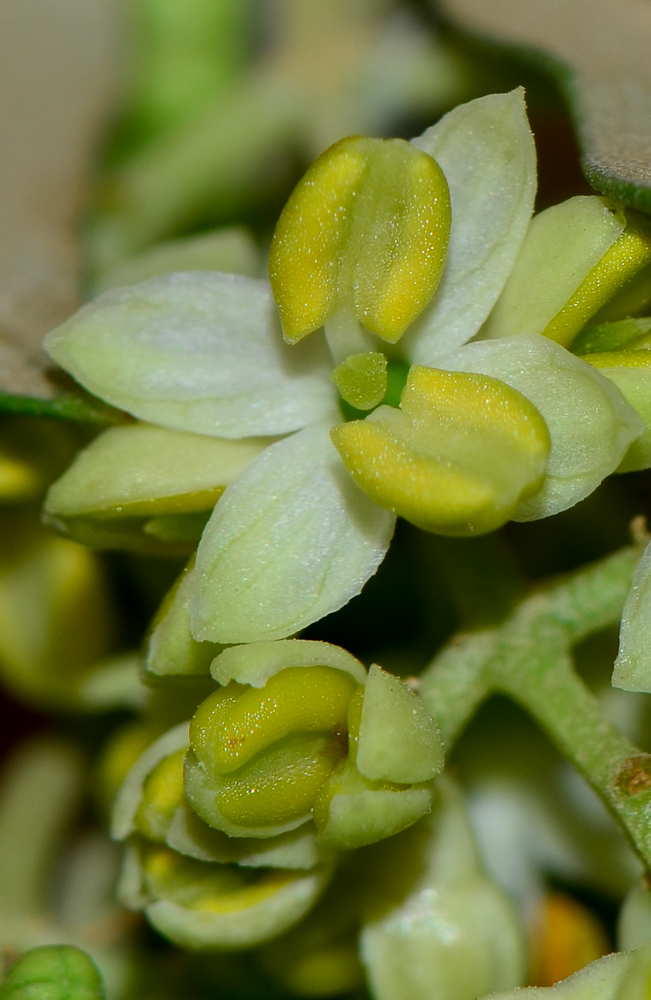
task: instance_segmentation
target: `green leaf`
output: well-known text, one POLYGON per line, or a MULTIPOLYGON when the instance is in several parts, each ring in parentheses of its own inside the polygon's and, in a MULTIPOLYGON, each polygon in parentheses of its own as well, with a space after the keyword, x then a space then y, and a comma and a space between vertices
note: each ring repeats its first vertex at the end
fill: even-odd
POLYGON ((71 393, 62 393, 47 399, 32 396, 18 395, 0 392, 0 413, 23 416, 32 416, 65 420, 82 423, 101 424, 119 423, 126 419, 123 413, 88 395, 84 396, 71 393))
POLYGON ((97 968, 88 956, 78 948, 67 945, 38 947, 25 953, 11 970, 0 988, 0 1000, 104 1000, 105 995, 103 985, 97 968))
POLYGON ((534 0, 441 0, 440 8, 455 26, 481 39, 508 49, 551 77, 565 96, 578 138, 584 174, 595 188, 619 201, 647 212, 651 211, 651 73, 648 51, 650 23, 648 5, 641 3, 614 4, 609 0, 581 0, 546 2, 534 0))

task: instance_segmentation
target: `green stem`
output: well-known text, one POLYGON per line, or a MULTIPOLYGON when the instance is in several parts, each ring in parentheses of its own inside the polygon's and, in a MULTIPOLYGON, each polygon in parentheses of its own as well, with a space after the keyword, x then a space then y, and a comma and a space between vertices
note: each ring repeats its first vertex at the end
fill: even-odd
POLYGON ((573 670, 570 649, 577 641, 618 622, 640 552, 635 546, 615 554, 526 598, 500 628, 467 634, 449 644, 421 676, 421 694, 429 711, 439 722, 446 748, 450 747, 475 710, 491 692, 501 691, 523 706, 535 718, 570 761, 577 767, 622 825, 646 865, 651 869, 651 756, 642 752, 605 719, 598 702, 573 670))
POLYGON ((493 651, 497 636, 497 630, 486 630, 458 635, 440 652, 430 666, 421 674, 419 692, 427 710, 438 723, 446 753, 452 747, 459 735, 474 713, 490 692, 490 686, 485 676, 485 666, 493 651))
POLYGON ((531 714, 565 755, 583 775, 621 824, 647 866, 651 868, 651 756, 643 754, 604 717, 598 702, 575 672, 567 648, 567 638, 560 623, 540 617, 528 622, 524 638, 521 620, 505 636, 487 668, 492 689, 508 695, 531 714))

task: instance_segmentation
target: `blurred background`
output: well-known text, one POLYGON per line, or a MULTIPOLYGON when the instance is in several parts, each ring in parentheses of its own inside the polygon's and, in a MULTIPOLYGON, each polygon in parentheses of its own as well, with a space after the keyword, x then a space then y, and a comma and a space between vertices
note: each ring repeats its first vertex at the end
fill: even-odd
MULTIPOLYGON (((89 405, 81 413, 65 403, 67 384, 40 352, 41 337, 98 291, 180 268, 218 269, 262 277, 274 224, 291 189, 311 161, 329 145, 347 134, 413 137, 455 105, 481 95, 524 85, 539 158, 538 209, 591 190, 580 170, 578 148, 562 101, 552 82, 521 58, 459 32, 426 0, 25 0, 0 6, 0 300, 0 749, 7 763, 0 785, 0 917, 7 958, 27 943, 73 939, 99 957, 113 996, 210 995, 217 980, 230 997, 280 995, 274 985, 228 958, 189 959, 110 902, 117 860, 103 832, 111 794, 125 768, 154 734, 183 715, 183 695, 176 692, 173 710, 160 693, 148 694, 138 680, 139 649, 152 617, 183 565, 183 557, 93 552, 42 527, 39 512, 44 492, 79 448, 112 419, 89 405)), ((457 627, 479 622, 472 577, 481 558, 505 563, 503 609, 529 580, 564 571, 627 543, 630 518, 651 512, 649 473, 610 478, 587 501, 549 521, 510 525, 491 539, 453 540, 425 536, 402 522, 390 555, 358 599, 305 634, 337 643, 404 676, 418 672, 457 627)), ((544 854, 541 878, 582 907, 587 953, 592 958, 612 947, 616 906, 637 868, 614 827, 599 813, 593 861, 576 861, 598 807, 576 795, 577 780, 515 706, 496 700, 484 708, 458 747, 454 765, 476 795, 478 817, 489 771, 510 774, 514 785, 536 773, 558 847, 544 854), (474 749, 497 724, 528 751, 515 765, 512 742, 484 755, 481 768, 474 749)), ((643 749, 651 750, 647 702, 608 687, 616 635, 581 654, 586 678, 643 749)))

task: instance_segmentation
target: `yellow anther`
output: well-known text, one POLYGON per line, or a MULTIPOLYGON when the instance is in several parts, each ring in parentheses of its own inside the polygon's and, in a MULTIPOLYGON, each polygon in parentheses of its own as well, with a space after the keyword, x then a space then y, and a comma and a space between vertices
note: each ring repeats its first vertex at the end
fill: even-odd
POLYGON ((144 786, 142 799, 135 818, 136 828, 151 840, 164 841, 165 837, 175 811, 184 802, 183 775, 183 762, 186 749, 181 749, 160 761, 148 777, 144 786))
POLYGON ((225 774, 240 768, 257 754, 293 733, 329 733, 336 727, 345 728, 348 705, 356 686, 351 676, 340 670, 317 666, 288 668, 274 675, 263 688, 244 687, 233 684, 214 693, 200 705, 192 721, 190 732, 191 747, 198 758, 215 774, 225 774))
POLYGON ((541 415, 525 397, 501 381, 484 375, 443 371, 413 365, 398 409, 383 405, 364 420, 336 426, 330 435, 353 479, 373 500, 425 529, 448 535, 469 535, 493 530, 510 518, 520 502, 540 489, 550 448, 549 432, 541 415))
MULTIPOLYGON (((572 297, 542 333, 565 346, 569 345, 590 319, 615 296, 619 297, 634 291, 635 280, 651 263, 651 224, 642 217, 627 212, 627 227, 588 275, 572 297)), ((646 285, 650 284, 647 276, 646 285)), ((603 319, 610 318, 604 315, 603 319)))
POLYGON ((351 355, 331 373, 331 377, 344 400, 356 408, 364 410, 373 408, 381 403, 387 391, 388 380, 386 356, 379 352, 368 352, 351 355))
MULTIPOLYGON (((188 758, 190 768, 198 761, 209 783, 219 815, 231 825, 249 830, 278 827, 305 819, 320 788, 348 752, 346 726, 348 706, 358 685, 347 672, 333 668, 314 666, 310 667, 289 667, 272 676, 261 689, 233 683, 215 693, 199 706, 190 726, 191 753, 188 758)), ((186 783, 186 792, 192 801, 191 783, 186 783)))
POLYGON ((322 786, 331 774, 339 761, 336 753, 330 751, 331 736, 322 735, 305 735, 287 739, 236 771, 218 777, 216 783, 216 800, 220 813, 230 822, 242 827, 269 827, 293 822, 307 815, 322 786))
POLYGON ((270 254, 270 277, 287 342, 295 343, 324 323, 334 312, 342 310, 359 319, 369 331, 395 343, 432 297, 440 279, 447 249, 451 215, 447 182, 436 161, 404 141, 348 137, 328 149, 311 166, 290 197, 277 226, 270 254))
POLYGON ((168 848, 155 845, 147 845, 142 852, 143 871, 147 888, 156 897, 170 899, 189 909, 220 913, 236 912, 256 905, 270 897, 302 874, 293 871, 261 869, 254 872, 238 870, 229 865, 208 864, 179 854, 168 848))

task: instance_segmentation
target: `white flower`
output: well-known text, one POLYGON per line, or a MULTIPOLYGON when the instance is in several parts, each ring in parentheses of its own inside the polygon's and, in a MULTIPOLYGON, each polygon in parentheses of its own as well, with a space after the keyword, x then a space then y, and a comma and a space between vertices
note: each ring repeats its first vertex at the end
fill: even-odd
MULTIPOLYGON (((330 440, 330 428, 342 422, 326 344, 320 332, 291 347, 283 342, 269 283, 221 273, 199 272, 172 275, 108 292, 49 335, 45 344, 51 355, 87 389, 140 419, 174 430, 227 439, 287 435, 264 449, 226 489, 204 531, 198 550, 191 603, 193 633, 197 639, 231 644, 287 637, 337 609, 356 595, 382 562, 393 532, 396 515, 373 502, 351 479, 330 440)), ((413 143, 437 159, 447 178, 452 206, 452 228, 444 273, 436 295, 399 344, 407 360, 418 364, 495 376, 529 397, 546 420, 552 440, 549 473, 542 491, 519 512, 523 519, 545 516, 580 500, 617 466, 632 439, 642 431, 639 419, 616 388, 591 367, 540 335, 464 345, 483 326, 511 273, 529 226, 535 192, 535 153, 521 91, 481 98, 453 111, 413 143)), ((623 230, 604 209, 597 220, 606 249, 623 230)), ((586 260, 573 276, 577 287, 594 264, 586 260)), ((384 341, 372 337, 373 350, 385 350, 384 341)))

